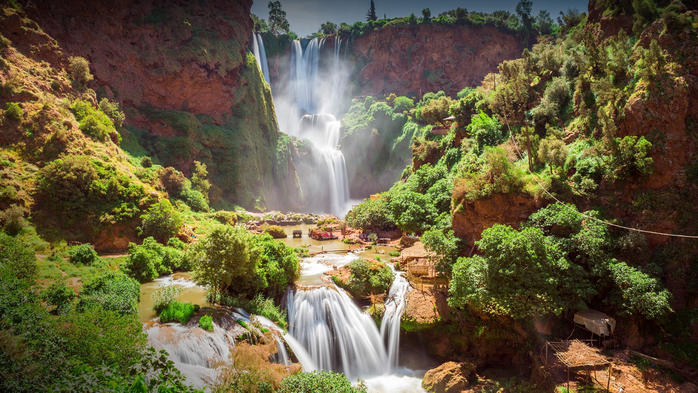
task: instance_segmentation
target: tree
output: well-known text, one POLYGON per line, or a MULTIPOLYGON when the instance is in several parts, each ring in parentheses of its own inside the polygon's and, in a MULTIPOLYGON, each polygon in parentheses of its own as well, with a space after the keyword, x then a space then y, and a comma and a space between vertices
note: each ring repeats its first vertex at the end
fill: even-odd
POLYGON ((235 287, 249 285, 250 277, 254 276, 260 261, 260 248, 250 246, 249 234, 241 227, 218 225, 209 232, 206 237, 189 247, 185 256, 193 266, 193 276, 197 283, 207 286, 211 292, 213 301, 217 302, 222 294, 235 282, 235 287))
POLYGON ((520 0, 516 7, 516 12, 519 17, 523 26, 530 26, 532 19, 531 15, 532 9, 532 1, 528 0, 520 0))
POLYGON ((508 226, 496 224, 482 232, 482 239, 476 243, 483 255, 469 258, 459 258, 453 270, 453 277, 451 282, 449 303, 452 307, 463 308, 469 306, 492 315, 503 315, 519 319, 552 313, 558 315, 565 309, 565 300, 560 289, 566 281, 563 274, 569 265, 561 250, 537 228, 524 228, 518 231, 508 226))
POLYGON ((261 18, 260 18, 254 14, 250 14, 253 20, 254 26, 254 31, 260 33, 266 32, 270 29, 269 28, 265 20, 261 18))
POLYGON ((0 226, 8 235, 15 236, 27 226, 27 222, 24 216, 27 211, 27 209, 18 205, 14 204, 5 210, 0 212, 0 226))
POLYGON ((325 35, 329 35, 336 34, 337 32, 337 25, 329 21, 326 21, 328 22, 322 24, 320 28, 320 32, 325 35))
POLYGON ((211 186, 209 181, 207 179, 208 174, 207 167, 205 164, 198 161, 194 161, 195 167, 194 173, 192 175, 191 182, 192 188, 196 191, 200 192, 204 197, 207 203, 209 202, 209 190, 211 186))
POLYGON ((373 0, 371 0, 370 5, 370 7, 366 15, 367 19, 365 20, 370 21, 376 21, 377 19, 377 17, 375 9, 375 5, 373 0))
POLYGON ((548 164, 552 175, 553 167, 562 167, 566 160, 568 153, 567 145, 561 140, 553 137, 549 137, 540 142, 538 150, 538 157, 540 161, 548 164))
POLYGON ((470 124, 466 128, 469 135, 477 141, 477 146, 478 152, 482 152, 486 146, 496 146, 503 142, 503 134, 501 130, 501 125, 497 119, 489 116, 484 112, 480 111, 477 115, 472 116, 470 124))
POLYGON ((423 20, 425 23, 429 23, 431 19, 431 12, 429 8, 426 8, 422 10, 423 20))
POLYGON ((82 245, 71 246, 68 250, 71 263, 76 264, 80 264, 88 266, 92 265, 99 258, 97 253, 91 244, 80 244, 82 245))
POLYGON ((280 1, 276 1, 272 2, 270 1, 268 5, 269 11, 268 26, 269 24, 269 31, 274 34, 277 35, 282 33, 289 34, 290 30, 290 25, 286 18, 286 12, 282 10, 280 1))
POLYGON ((450 97, 441 97, 440 99, 436 99, 432 100, 423 108, 421 112, 424 119, 427 123, 432 124, 436 124, 438 123, 443 124, 443 119, 449 116, 450 107, 453 101, 450 97))
POLYGON ((565 12, 560 11, 560 16, 557 18, 558 24, 561 28, 561 34, 565 34, 580 23, 584 19, 585 13, 581 13, 575 8, 567 8, 569 9, 565 12))
POLYGON ((391 214, 397 225, 402 230, 408 232, 416 233, 425 229, 432 225, 436 216, 436 210, 432 204, 425 195, 410 191, 404 191, 391 196, 389 202, 391 214))
POLYGON ((68 59, 69 64, 68 66, 68 70, 70 77, 74 80, 82 83, 86 83, 94 79, 93 75, 90 73, 89 66, 89 62, 85 58, 78 56, 73 56, 68 59))
POLYGON ((550 14, 547 10, 540 10, 538 15, 535 19, 536 23, 536 28, 539 35, 549 35, 552 33, 553 21, 550 14))
POLYGON ((163 243, 172 237, 177 234, 182 225, 183 221, 181 214, 175 210, 171 203, 165 199, 152 205, 141 217, 142 223, 139 229, 139 236, 147 237, 151 236, 163 243))

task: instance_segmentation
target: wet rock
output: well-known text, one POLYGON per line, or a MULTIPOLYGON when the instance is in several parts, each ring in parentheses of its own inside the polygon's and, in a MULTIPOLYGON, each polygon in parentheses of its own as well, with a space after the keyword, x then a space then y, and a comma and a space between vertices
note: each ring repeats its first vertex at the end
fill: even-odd
POLYGON ((429 392, 438 393, 455 393, 460 392, 468 386, 469 380, 474 373, 475 369, 475 365, 465 362, 461 363, 451 362, 447 362, 436 368, 427 371, 422 382, 422 387, 429 392))

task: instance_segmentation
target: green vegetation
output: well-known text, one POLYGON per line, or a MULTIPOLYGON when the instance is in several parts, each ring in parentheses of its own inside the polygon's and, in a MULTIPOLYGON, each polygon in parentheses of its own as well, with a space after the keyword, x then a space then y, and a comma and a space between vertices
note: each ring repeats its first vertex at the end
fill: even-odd
POLYGON ((209 315, 203 315, 199 320, 199 327, 204 330, 211 332, 215 331, 214 330, 214 327, 212 317, 209 315))
POLYGON ((146 237, 153 237, 161 241, 171 238, 178 233, 182 225, 182 219, 181 215, 172 205, 167 199, 154 203, 141 217, 142 224, 139 228, 139 235, 146 237))
POLYGON ((86 101, 77 100, 73 103, 72 110, 79 123, 79 128, 84 134, 95 138, 101 141, 106 141, 111 135, 115 135, 120 141, 120 137, 115 129, 112 120, 103 112, 86 101))
POLYGON ((195 306, 190 303, 176 301, 172 301, 163 309, 159 315, 161 323, 165 323, 178 322, 184 326, 193 316, 195 312, 195 306))
POLYGON ((78 82, 83 83, 87 83, 94 79, 89 69, 89 62, 85 58, 78 56, 73 56, 68 58, 68 67, 69 73, 72 79, 78 82))
POLYGON ((152 281, 162 275, 189 267, 184 265, 183 250, 182 252, 183 244, 179 239, 174 238, 169 240, 166 246, 159 243, 152 237, 145 238, 142 245, 131 243, 127 251, 128 257, 122 267, 125 273, 131 277, 142 283, 152 281))
POLYGON ((362 296, 375 295, 387 292, 391 285, 394 279, 394 274, 390 268, 385 263, 368 261, 362 258, 359 258, 349 263, 348 267, 350 271, 350 277, 344 285, 349 291, 357 296, 362 296))
POLYGON ((177 286, 171 285, 167 285, 157 289, 151 294, 151 298, 153 302, 153 309, 158 315, 172 303, 181 292, 182 288, 177 286))
POLYGON ((73 246, 68 248, 69 261, 74 264, 91 265, 99 260, 97 253, 91 244, 83 244, 81 245, 73 246))
POLYGON ((116 312, 122 315, 133 315, 137 314, 137 304, 140 300, 140 287, 137 281, 117 272, 113 272, 109 271, 97 276, 83 285, 78 302, 76 306, 77 311, 82 311, 100 308, 104 310, 116 312))
POLYGON ((302 372, 294 374, 283 379, 281 386, 280 392, 289 393, 321 393, 328 392, 355 393, 366 392, 365 386, 360 385, 356 387, 352 386, 350 381, 342 374, 329 371, 319 370, 308 373, 302 372))
POLYGON ((279 226, 265 224, 262 227, 263 232, 270 235, 271 236, 275 239, 277 239, 286 238, 287 236, 283 228, 279 226))
MULTIPOLYGON (((242 308, 254 315, 260 315, 274 322, 283 329, 287 329, 288 325, 287 320, 286 311, 277 306, 272 299, 265 298, 262 294, 257 294, 249 301, 238 298, 223 296, 220 303, 225 306, 242 308)), ((244 324, 238 321, 238 323, 244 324)))

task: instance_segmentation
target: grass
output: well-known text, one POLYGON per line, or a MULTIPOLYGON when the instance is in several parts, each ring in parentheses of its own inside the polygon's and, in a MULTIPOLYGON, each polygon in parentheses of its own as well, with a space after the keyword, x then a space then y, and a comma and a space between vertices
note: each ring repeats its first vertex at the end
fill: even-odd
POLYGON ((186 302, 173 301, 161 312, 160 317, 160 322, 163 323, 178 322, 183 325, 187 323, 193 316, 195 312, 195 306, 190 303, 186 302))
POLYGON ((39 280, 55 281, 61 279, 63 276, 61 271, 56 265, 56 263, 47 259, 38 259, 37 263, 39 271, 39 280))

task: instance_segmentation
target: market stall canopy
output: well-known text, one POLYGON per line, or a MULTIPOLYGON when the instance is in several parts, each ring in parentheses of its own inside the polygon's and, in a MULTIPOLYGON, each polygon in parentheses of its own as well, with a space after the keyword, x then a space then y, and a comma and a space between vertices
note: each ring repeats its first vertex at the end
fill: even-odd
POLYGON ((582 325, 588 330, 600 336, 610 336, 614 331, 616 324, 616 320, 613 318, 599 311, 589 309, 575 313, 574 318, 574 322, 577 324, 582 325))

